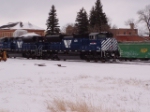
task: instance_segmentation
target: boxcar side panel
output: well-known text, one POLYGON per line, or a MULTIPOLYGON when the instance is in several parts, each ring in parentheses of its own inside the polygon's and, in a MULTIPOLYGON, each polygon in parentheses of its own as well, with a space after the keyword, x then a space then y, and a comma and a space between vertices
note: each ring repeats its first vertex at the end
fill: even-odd
POLYGON ((150 58, 150 42, 134 42, 130 43, 131 42, 127 43, 118 43, 119 53, 120 51, 120 57, 125 58, 150 58))

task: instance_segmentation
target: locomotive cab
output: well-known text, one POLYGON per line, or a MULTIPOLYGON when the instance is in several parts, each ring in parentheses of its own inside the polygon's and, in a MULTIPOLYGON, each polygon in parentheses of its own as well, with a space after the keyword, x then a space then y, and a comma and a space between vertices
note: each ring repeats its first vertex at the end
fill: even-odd
POLYGON ((9 37, 4 37, 0 39, 0 48, 4 50, 10 49, 11 42, 9 37))
POLYGON ((99 33, 90 33, 89 35, 89 39, 92 40, 96 40, 98 37, 99 33))
POLYGON ((89 35, 89 39, 92 40, 96 40, 108 38, 112 38, 113 36, 113 34, 108 32, 107 33, 103 32, 105 33, 90 33, 89 35))

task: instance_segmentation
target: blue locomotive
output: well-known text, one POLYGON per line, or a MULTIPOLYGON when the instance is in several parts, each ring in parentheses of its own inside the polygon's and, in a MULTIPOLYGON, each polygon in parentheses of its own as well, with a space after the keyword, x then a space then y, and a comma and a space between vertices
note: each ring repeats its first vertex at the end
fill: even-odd
POLYGON ((69 58, 80 57, 78 58, 83 59, 88 61, 92 60, 99 61, 97 60, 105 61, 108 59, 114 59, 119 56, 118 55, 118 48, 117 39, 113 38, 111 33, 91 33, 87 35, 70 35, 72 36, 64 35, 47 35, 43 37, 38 36, 18 37, 9 37, 1 38, 0 41, 0 51, 7 51, 9 57, 17 57, 21 56, 22 57, 31 58, 54 59, 58 60, 63 59, 65 60, 69 58))

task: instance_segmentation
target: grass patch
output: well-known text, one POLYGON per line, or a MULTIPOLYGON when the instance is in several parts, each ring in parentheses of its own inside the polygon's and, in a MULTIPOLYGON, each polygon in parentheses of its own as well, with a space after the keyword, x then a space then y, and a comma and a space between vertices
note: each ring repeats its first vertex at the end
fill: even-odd
POLYGON ((66 101, 58 99, 56 101, 56 99, 50 104, 48 104, 48 107, 47 107, 49 111, 50 112, 118 112, 118 111, 110 109, 108 109, 100 105, 101 106, 96 107, 90 104, 91 103, 87 103, 84 101, 80 101, 74 102, 66 101))

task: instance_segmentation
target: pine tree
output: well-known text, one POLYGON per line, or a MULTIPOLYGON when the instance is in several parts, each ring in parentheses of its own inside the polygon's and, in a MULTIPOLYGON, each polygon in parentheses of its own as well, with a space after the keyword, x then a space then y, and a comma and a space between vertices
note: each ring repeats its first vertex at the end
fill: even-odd
POLYGON ((77 14, 76 20, 76 24, 75 24, 77 31, 78 34, 87 34, 88 32, 88 25, 89 27, 88 17, 86 12, 84 8, 82 8, 77 14))
POLYGON ((93 30, 96 23, 95 10, 95 8, 93 6, 90 12, 89 23, 90 31, 92 31, 92 28, 93 30))
POLYGON ((59 34, 60 30, 58 24, 59 24, 58 21, 59 21, 56 16, 57 16, 55 7, 53 4, 49 13, 49 17, 48 17, 46 25, 47 25, 47 28, 46 35, 50 34, 51 35, 55 34, 59 34))
POLYGON ((95 4, 95 8, 94 6, 91 11, 89 20, 90 22, 90 29, 93 29, 95 31, 99 31, 99 32, 108 30, 109 27, 106 15, 103 11, 101 1, 99 0, 97 0, 95 4))

